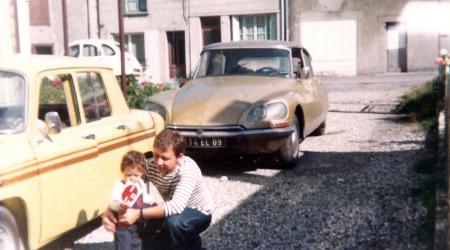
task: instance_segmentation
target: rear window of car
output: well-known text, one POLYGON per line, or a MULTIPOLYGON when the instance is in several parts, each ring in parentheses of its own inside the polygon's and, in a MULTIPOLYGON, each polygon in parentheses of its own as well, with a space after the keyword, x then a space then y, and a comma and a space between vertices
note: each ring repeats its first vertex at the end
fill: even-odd
POLYGON ((106 92, 103 81, 99 73, 89 72, 81 72, 77 74, 77 78, 79 83, 82 102, 85 118, 88 123, 98 120, 105 117, 111 116, 111 108, 106 92))

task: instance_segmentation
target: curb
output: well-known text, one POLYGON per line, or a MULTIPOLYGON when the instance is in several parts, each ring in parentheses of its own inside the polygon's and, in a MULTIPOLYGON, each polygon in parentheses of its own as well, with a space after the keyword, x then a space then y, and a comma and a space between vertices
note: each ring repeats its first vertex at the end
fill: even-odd
POLYGON ((446 185, 436 185, 436 201, 435 222, 434 245, 433 249, 440 250, 447 250, 449 246, 448 228, 449 224, 449 204, 447 187, 448 183, 449 173, 448 169, 449 165, 446 159, 447 153, 447 149, 446 140, 448 136, 447 131, 447 126, 445 112, 440 112, 438 120, 438 152, 437 150, 438 157, 436 169, 436 182, 442 182, 446 185))

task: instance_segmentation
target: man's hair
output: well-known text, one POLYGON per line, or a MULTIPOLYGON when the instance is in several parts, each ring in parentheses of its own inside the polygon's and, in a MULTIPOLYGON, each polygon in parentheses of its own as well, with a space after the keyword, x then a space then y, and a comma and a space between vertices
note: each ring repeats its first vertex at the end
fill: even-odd
POLYGON ((133 150, 128 152, 123 156, 120 169, 122 173, 123 172, 128 168, 137 168, 140 172, 145 173, 146 161, 145 155, 142 153, 133 150))
POLYGON ((181 154, 184 154, 185 150, 183 137, 177 132, 172 130, 166 129, 164 129, 156 136, 154 146, 155 147, 162 150, 167 150, 172 146, 174 152, 177 157, 181 154))

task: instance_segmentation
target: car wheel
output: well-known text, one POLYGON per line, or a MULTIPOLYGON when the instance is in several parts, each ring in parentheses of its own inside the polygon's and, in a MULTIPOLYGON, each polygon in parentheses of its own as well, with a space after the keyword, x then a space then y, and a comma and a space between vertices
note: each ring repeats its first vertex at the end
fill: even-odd
POLYGON ((326 121, 324 121, 310 134, 313 136, 320 136, 324 134, 325 133, 326 125, 326 121))
POLYGON ((283 168, 292 168, 296 166, 300 153, 300 149, 299 145, 301 142, 299 130, 299 125, 297 117, 295 117, 292 126, 294 127, 294 131, 280 148, 278 151, 278 157, 281 162, 283 168))
POLYGON ((13 215, 5 208, 4 207, 0 207, 0 249, 17 250, 21 249, 20 246, 20 237, 18 232, 18 228, 13 215))

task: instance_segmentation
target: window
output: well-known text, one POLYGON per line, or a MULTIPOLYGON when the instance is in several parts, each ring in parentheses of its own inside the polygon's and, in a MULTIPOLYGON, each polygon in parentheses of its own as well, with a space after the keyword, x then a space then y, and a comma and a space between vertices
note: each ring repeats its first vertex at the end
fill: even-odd
POLYGON ((275 15, 271 14, 269 15, 241 16, 233 16, 232 19, 233 31, 232 40, 275 40, 277 37, 275 15))
POLYGON ((86 122, 92 122, 100 119, 106 117, 111 116, 111 109, 106 93, 102 79, 100 74, 91 72, 84 72, 82 73, 77 73, 77 78, 79 83, 82 102, 86 122))
POLYGON ((80 46, 78 45, 73 45, 75 46, 71 46, 69 49, 68 57, 69 56, 74 57, 78 57, 80 52, 80 46))
POLYGON ((86 45, 83 45, 83 55, 84 57, 93 56, 98 56, 98 54, 97 47, 93 45, 88 44, 84 44, 86 45))
POLYGON ((49 13, 49 9, 48 0, 30 0, 29 2, 29 6, 30 24, 33 25, 48 25, 50 24, 49 13))
POLYGON ((125 13, 128 14, 132 14, 147 13, 147 0, 126 0, 124 1, 125 7, 125 13))
POLYGON ((283 78, 290 77, 291 67, 291 63, 289 51, 281 49, 258 49, 246 48, 244 49, 239 49, 209 50, 202 53, 194 78, 206 77, 207 76, 230 75, 263 76, 281 77, 283 78))
POLYGON ((309 78, 313 76, 313 70, 311 62, 311 58, 309 54, 306 50, 302 49, 302 55, 304 63, 304 69, 306 74, 306 78, 309 78))
POLYGON ((45 114, 49 112, 57 112, 61 120, 62 124, 62 128, 70 127, 79 124, 79 115, 77 111, 78 110, 76 106, 73 102, 75 100, 73 88, 73 82, 72 78, 70 74, 59 74, 57 75, 48 75, 42 78, 40 89, 39 102, 39 107, 38 118, 43 121, 45 120, 45 114), (72 118, 70 115, 69 110, 77 110, 72 114, 72 118), (72 108, 69 107, 70 104, 72 108))
POLYGON ((32 53, 35 54, 46 54, 50 55, 53 54, 53 49, 52 45, 33 45, 32 48, 32 53))
MULTIPOLYGON (((135 34, 125 34, 125 46, 130 53, 134 55, 141 65, 145 65, 145 53, 144 34, 142 33, 139 33, 135 34)), ((118 42, 119 42, 119 37, 118 35, 114 35, 114 40, 118 42)))
POLYGON ((103 55, 108 56, 112 56, 116 54, 114 50, 109 46, 105 44, 102 44, 101 46, 103 53, 103 55))
POLYGON ((27 104, 26 101, 26 88, 25 79, 20 75, 16 73, 5 71, 0 71, 0 134, 7 134, 16 133, 25 130, 25 113, 27 104))

